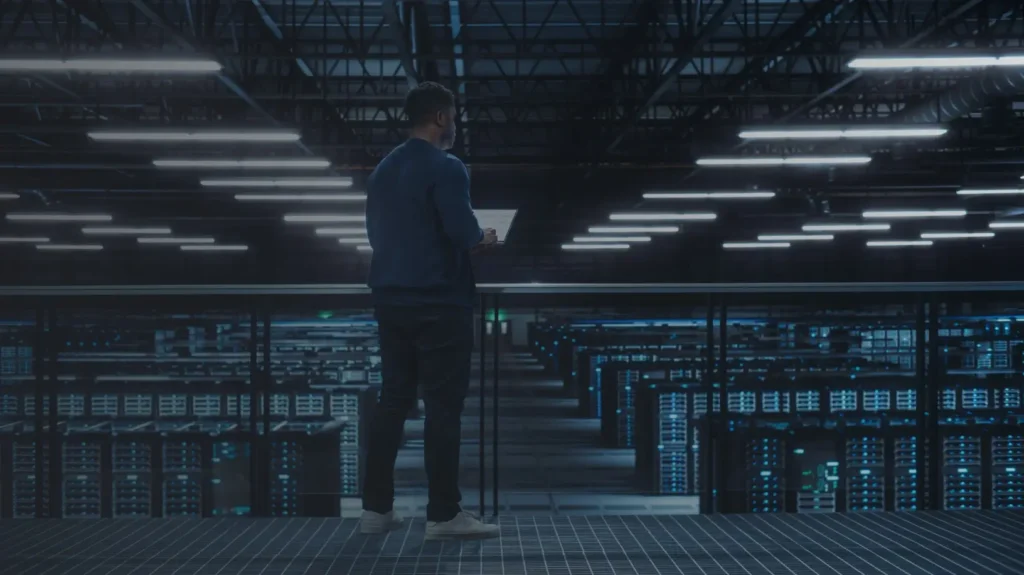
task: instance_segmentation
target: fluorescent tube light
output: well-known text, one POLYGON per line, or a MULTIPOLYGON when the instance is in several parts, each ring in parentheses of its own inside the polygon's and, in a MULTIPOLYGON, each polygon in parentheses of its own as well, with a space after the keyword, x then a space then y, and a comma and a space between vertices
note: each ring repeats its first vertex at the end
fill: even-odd
POLYGON ((369 245, 359 245, 358 247, 357 245, 357 250, 361 252, 372 252, 373 250, 371 246, 369 245))
POLYGON ((316 235, 321 236, 366 236, 367 232, 365 228, 319 228, 315 230, 316 235))
POLYGON ((218 62, 210 60, 190 59, 169 60, 165 59, 148 59, 74 58, 69 60, 47 59, 0 59, 0 72, 73 72, 96 73, 146 73, 151 74, 174 73, 215 73, 221 71, 222 67, 218 62))
POLYGON ((347 188, 352 186, 353 182, 351 177, 313 177, 309 178, 243 178, 221 179, 206 179, 199 182, 206 187, 237 187, 260 188, 347 188))
POLYGON ((573 243, 642 243, 651 242, 652 238, 648 236, 578 236, 573 239, 573 243))
POLYGON ((41 243, 48 243, 50 238, 42 237, 9 237, 0 237, 0 244, 15 244, 30 243, 34 244, 41 243))
POLYGON ((957 195, 966 196, 978 196, 1001 195, 1019 195, 1024 194, 1024 188, 1006 188, 994 189, 962 189, 957 191, 957 195))
POLYGON ((86 235, 168 235, 172 233, 171 229, 166 227, 141 227, 137 228, 127 227, 86 227, 81 230, 86 235))
POLYGON ((995 234, 992 232, 924 232, 920 234, 922 239, 975 239, 992 238, 995 234))
POLYGON ((366 200, 366 194, 349 194, 341 193, 339 194, 236 194, 235 199, 239 201, 264 202, 353 202, 366 200))
POLYGON ((959 209, 945 209, 943 210, 871 210, 863 212, 863 217, 867 219, 904 219, 927 218, 957 218, 967 216, 967 210, 959 209))
POLYGON ((794 157, 734 157, 702 158, 697 160, 697 165, 711 167, 759 167, 782 166, 817 166, 840 165, 860 165, 869 163, 872 159, 868 156, 798 156, 794 157))
POLYGON ((1011 55, 1012 56, 936 56, 914 57, 870 57, 856 58, 849 63, 850 68, 865 70, 925 69, 952 69, 1024 66, 1024 57, 1011 55))
POLYGON ((869 224, 857 223, 825 223, 823 224, 807 224, 802 226, 803 232, 835 232, 858 231, 889 231, 891 228, 891 224, 885 223, 873 223, 869 224))
POLYGON ((788 248, 792 245, 787 242, 723 242, 723 248, 728 249, 783 249, 788 248))
POLYGON ((679 200, 696 199, 700 200, 715 199, 769 199, 775 197, 775 192, 767 191, 717 191, 713 192, 663 192, 647 193, 643 194, 643 199, 666 199, 679 200))
POLYGON ((596 251, 611 250, 615 251, 628 250, 630 246, 625 243, 611 243, 589 244, 562 244, 562 250, 569 251, 596 251))
POLYGON ((359 237, 343 237, 337 238, 338 244, 359 245, 365 245, 368 240, 365 236, 359 237))
POLYGON ((803 241, 832 241, 835 236, 827 234, 767 234, 758 236, 758 240, 764 242, 780 242, 803 241))
POLYGON ((303 158, 267 158, 265 159, 242 159, 234 160, 212 159, 158 159, 153 161, 154 166, 160 168, 189 169, 307 169, 328 168, 331 164, 327 159, 303 158))
POLYGON ((0 200, 16 200, 20 198, 20 195, 15 193, 0 192, 0 200))
POLYGON ((100 214, 78 214, 56 213, 10 213, 6 215, 6 220, 14 222, 108 222, 113 220, 112 216, 100 214))
POLYGON ((300 140, 300 135, 292 131, 248 131, 244 130, 218 131, 182 131, 155 130, 151 131, 101 131, 88 133, 89 138, 98 142, 114 142, 203 143, 281 143, 296 142, 300 140))
POLYGON ((880 240, 876 241, 867 241, 866 243, 867 247, 925 247, 932 246, 933 242, 930 240, 880 240))
POLYGON ((243 252, 248 250, 248 246, 244 245, 193 245, 181 245, 179 250, 186 251, 219 252, 243 252))
POLYGON ((59 244, 41 243, 36 245, 37 250, 52 251, 99 251, 103 249, 103 246, 98 244, 59 244))
POLYGON ((932 138, 944 135, 948 130, 944 128, 902 127, 884 128, 817 129, 780 129, 748 130, 740 132, 739 137, 743 139, 760 140, 778 140, 795 139, 818 140, 857 139, 923 138, 932 138))
POLYGON ((1019 220, 1017 221, 995 221, 989 223, 989 229, 1024 229, 1024 220, 1019 220))
POLYGON ((285 214, 284 221, 290 223, 357 223, 365 221, 365 214, 285 214))
POLYGON ((610 221, 706 221, 715 220, 717 216, 715 213, 616 213, 610 215, 610 221))
POLYGON ((590 234, 663 234, 678 233, 681 229, 677 226, 594 226, 587 229, 590 234))
POLYGON ((215 243, 214 238, 204 237, 142 237, 137 240, 139 244, 164 245, 171 245, 175 246, 187 244, 211 244, 215 243))

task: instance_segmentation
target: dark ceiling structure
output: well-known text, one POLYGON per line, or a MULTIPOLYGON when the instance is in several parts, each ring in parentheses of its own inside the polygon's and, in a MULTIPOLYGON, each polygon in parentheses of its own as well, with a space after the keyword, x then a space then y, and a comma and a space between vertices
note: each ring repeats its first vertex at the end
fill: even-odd
POLYGON ((837 235, 835 241, 797 243, 780 250, 727 250, 722 243, 757 241, 758 234, 795 234, 807 223, 861 221, 864 210, 966 209, 963 218, 896 221, 886 239, 919 238, 921 233, 973 232, 1018 215, 1021 195, 957 196, 961 188, 1017 188, 1024 184, 1024 65, 924 70, 851 69, 851 60, 866 55, 1024 55, 1024 5, 1018 0, 476 0, 466 1, 234 0, 0 0, 0 59, 205 59, 221 65, 213 74, 0 70, 0 199, 0 213, 109 214, 111 226, 170 228, 176 236, 213 237, 217 243, 248 247, 236 252, 184 251, 173 245, 139 243, 134 236, 85 237, 81 223, 0 220, 0 238, 44 236, 53 244, 102 245, 102 251, 40 249, 29 242, 0 244, 3 283, 358 283, 364 279, 370 256, 304 225, 285 222, 285 214, 360 214, 359 202, 240 202, 234 193, 254 191, 203 186, 209 178, 351 177, 357 193, 378 160, 406 137, 401 103, 407 90, 421 81, 440 81, 456 94, 461 122, 455 153, 470 166, 475 206, 520 210, 506 245, 480 259, 480 281, 568 282, 813 281, 1012 279, 1024 277, 1012 264, 1020 237, 1009 228, 989 237, 894 249, 869 249, 863 235, 837 235), (616 214, 694 211, 716 213, 714 221, 683 221, 681 231, 620 252, 565 251, 561 247, 616 214), (932 139, 744 140, 737 134, 748 128, 942 126, 946 134, 932 139), (108 142, 89 137, 90 132, 294 130, 299 140, 278 143, 108 142), (293 170, 160 169, 154 159, 238 160, 247 158, 327 160, 330 167, 293 170), (836 156, 870 157, 858 165, 725 167, 697 165, 702 158, 836 156), (644 200, 645 192, 772 190, 767 202, 644 200))

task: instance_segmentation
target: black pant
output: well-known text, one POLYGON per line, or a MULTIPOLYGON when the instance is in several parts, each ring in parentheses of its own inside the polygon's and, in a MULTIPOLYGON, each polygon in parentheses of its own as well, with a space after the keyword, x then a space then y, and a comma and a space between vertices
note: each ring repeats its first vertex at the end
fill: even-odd
POLYGON ((379 329, 383 382, 379 401, 370 426, 363 493, 364 510, 386 513, 392 510, 394 495, 394 467, 407 416, 416 403, 418 386, 422 386, 425 411, 425 461, 429 490, 427 521, 448 521, 460 512, 461 495, 458 485, 462 413, 469 383, 471 354, 473 349, 473 311, 467 308, 449 307, 378 306, 376 313, 379 329))

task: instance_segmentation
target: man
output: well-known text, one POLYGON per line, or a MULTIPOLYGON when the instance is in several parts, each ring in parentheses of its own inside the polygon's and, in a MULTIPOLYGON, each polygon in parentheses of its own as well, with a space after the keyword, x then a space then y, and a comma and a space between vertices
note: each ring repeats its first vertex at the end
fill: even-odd
POLYGON ((369 178, 366 212, 367 231, 373 251, 369 283, 373 293, 381 347, 383 385, 369 433, 361 526, 362 533, 382 533, 402 527, 402 521, 393 510, 395 462, 406 418, 417 402, 417 386, 422 387, 425 412, 425 464, 428 478, 427 539, 489 538, 498 536, 498 526, 486 524, 461 509, 458 484, 462 410, 469 383, 474 334, 473 314, 475 286, 469 253, 496 243, 496 231, 481 229, 470 204, 468 171, 461 161, 448 153, 456 138, 454 96, 440 84, 426 82, 409 91, 404 108, 412 126, 411 137, 382 160, 369 178))

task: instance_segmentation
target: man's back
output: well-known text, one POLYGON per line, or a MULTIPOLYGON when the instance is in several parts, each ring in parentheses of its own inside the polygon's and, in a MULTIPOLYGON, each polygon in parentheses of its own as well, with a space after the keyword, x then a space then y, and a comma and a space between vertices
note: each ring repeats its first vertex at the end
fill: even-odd
POLYGON ((434 304, 472 306, 475 288, 469 255, 469 250, 480 242, 483 235, 469 202, 469 176, 461 161, 424 140, 413 138, 398 147, 382 160, 368 180, 367 229, 373 252, 369 284, 378 303, 388 305, 434 304))

